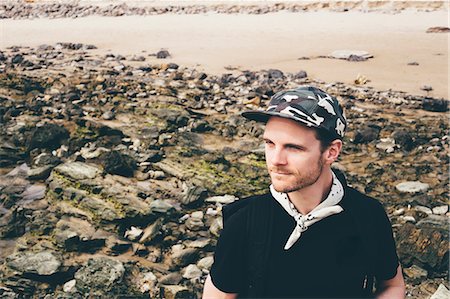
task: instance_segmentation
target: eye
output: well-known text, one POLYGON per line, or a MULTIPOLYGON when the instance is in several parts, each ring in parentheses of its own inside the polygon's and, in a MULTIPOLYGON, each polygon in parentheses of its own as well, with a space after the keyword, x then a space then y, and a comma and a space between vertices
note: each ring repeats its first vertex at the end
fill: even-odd
POLYGON ((291 150, 300 151, 304 150, 305 149, 301 146, 293 144, 288 144, 287 143, 286 148, 291 150))
POLYGON ((266 146, 271 146, 275 144, 271 141, 269 140, 268 140, 264 140, 266 146))

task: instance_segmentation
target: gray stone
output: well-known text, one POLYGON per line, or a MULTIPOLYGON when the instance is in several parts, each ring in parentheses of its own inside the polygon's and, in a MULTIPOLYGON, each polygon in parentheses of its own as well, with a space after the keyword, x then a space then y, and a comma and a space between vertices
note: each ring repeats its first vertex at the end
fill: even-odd
POLYGON ((204 248, 210 245, 211 243, 211 239, 207 238, 199 238, 199 239, 192 241, 188 242, 186 241, 185 243, 188 247, 193 248, 204 248))
POLYGON ((172 259, 174 263, 174 265, 181 267, 183 267, 195 261, 198 257, 199 252, 198 249, 192 248, 187 248, 179 251, 174 252, 172 255, 172 259))
POLYGON ((62 260, 61 256, 57 253, 49 250, 38 252, 19 252, 14 254, 7 257, 7 265, 11 268, 22 273, 27 274, 50 275, 54 274, 58 272, 62 264, 62 260))
POLYGON ((420 182, 421 181, 406 181, 408 182, 403 182, 396 185, 396 189, 400 192, 407 193, 414 193, 425 192, 428 190, 429 186, 428 184, 420 182))
POLYGON ((444 228, 448 228, 449 224, 449 219, 447 216, 437 215, 427 215, 429 216, 419 221, 417 224, 418 227, 431 227, 444 228))
POLYGON ((142 236, 143 232, 143 230, 139 228, 132 226, 131 227, 131 228, 125 232, 125 233, 124 237, 127 238, 132 241, 135 241, 142 236))
POLYGON ((163 222, 161 218, 160 218, 155 221, 155 222, 144 229, 143 234, 139 241, 139 243, 141 243, 143 244, 151 242, 159 233, 162 227, 163 222))
POLYGON ((381 141, 376 144, 376 148, 380 149, 388 153, 392 153, 397 147, 396 143, 395 145, 395 140, 391 138, 382 138, 379 140, 381 141))
POLYGON ((366 51, 356 50, 337 50, 335 51, 334 51, 329 55, 333 58, 340 59, 349 59, 352 55, 362 57, 368 59, 374 57, 370 53, 366 51))
POLYGON ((54 166, 50 165, 45 165, 47 166, 36 167, 38 168, 33 168, 28 171, 28 178, 30 179, 39 180, 48 178, 54 166))
POLYGON ((191 217, 187 219, 185 224, 188 229, 192 231, 197 231, 201 230, 204 226, 203 220, 196 218, 191 217))
POLYGON ((184 268, 183 271, 183 278, 189 279, 193 279, 200 278, 202 274, 202 272, 195 264, 191 264, 184 268))
POLYGON ((212 235, 216 237, 219 237, 220 235, 220 233, 223 228, 223 222, 222 218, 217 218, 215 219, 214 219, 210 226, 210 228, 209 230, 212 235))
POLYGON ((432 210, 433 214, 440 215, 445 215, 449 210, 449 209, 448 205, 441 205, 443 206, 438 206, 433 208, 432 210))
POLYGON ((175 208, 172 204, 165 200, 161 200, 157 199, 159 200, 155 200, 150 203, 150 210, 153 212, 163 213, 164 214, 170 211, 170 210, 174 210, 175 208))
POLYGON ((97 175, 101 173, 101 171, 98 167, 90 165, 80 162, 67 162, 69 163, 62 164, 56 167, 55 167, 54 171, 56 171, 61 174, 69 177, 75 180, 94 179, 97 175))
POLYGON ((208 256, 201 259, 197 262, 197 266, 201 269, 208 270, 210 269, 214 261, 214 257, 212 256, 208 256))
POLYGON ((209 197, 204 201, 208 202, 226 204, 231 203, 237 200, 238 200, 238 198, 232 195, 224 195, 222 196, 217 196, 209 197))
POLYGON ((73 279, 67 282, 63 285, 63 291, 66 293, 75 293, 76 291, 76 281, 77 280, 73 279))
POLYGON ((125 269, 123 265, 120 261, 105 257, 97 257, 89 259, 86 265, 85 265, 76 272, 74 276, 76 280, 77 288, 85 292, 87 292, 92 289, 97 290, 101 290, 105 292, 111 290, 115 285, 121 281, 125 272, 125 269))
POLYGON ((430 215, 432 214, 432 210, 430 208, 423 206, 416 206, 413 208, 417 211, 430 215))
POLYGON ((95 215, 101 219, 107 221, 111 221, 124 218, 118 214, 118 213, 115 209, 112 203, 106 202, 102 200, 97 198, 85 197, 80 203, 80 207, 84 208, 88 210, 95 215))
POLYGON ((180 273, 176 272, 175 272, 164 275, 160 278, 159 283, 162 285, 178 285, 181 281, 183 278, 180 273))
POLYGON ((21 195, 23 200, 26 201, 32 201, 41 199, 45 197, 46 187, 45 185, 39 184, 35 184, 33 185, 27 186, 25 190, 21 195))
POLYGON ((438 288, 434 294, 429 298, 431 299, 446 299, 450 298, 450 291, 442 284, 440 284, 438 288))
POLYGON ((185 186, 184 195, 181 201, 184 205, 188 205, 199 202, 200 201, 206 197, 207 191, 205 188, 198 186, 185 186))

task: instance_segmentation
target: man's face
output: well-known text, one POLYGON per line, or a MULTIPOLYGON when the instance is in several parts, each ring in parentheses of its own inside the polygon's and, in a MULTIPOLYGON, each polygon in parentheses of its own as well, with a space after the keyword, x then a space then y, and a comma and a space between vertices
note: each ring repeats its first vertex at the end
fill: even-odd
POLYGON ((267 123, 264 134, 266 162, 272 183, 276 191, 286 193, 293 192, 312 185, 317 181, 322 173, 324 162, 323 154, 320 147, 320 142, 316 137, 314 129, 303 126, 292 120, 276 117, 271 117, 267 123))

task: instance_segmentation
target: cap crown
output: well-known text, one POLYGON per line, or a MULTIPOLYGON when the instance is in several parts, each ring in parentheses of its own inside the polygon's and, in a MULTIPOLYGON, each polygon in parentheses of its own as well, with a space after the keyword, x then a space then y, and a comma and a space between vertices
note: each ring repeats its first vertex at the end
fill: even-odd
POLYGON ((307 87, 300 87, 292 90, 282 91, 275 94, 271 99, 267 111, 269 115, 285 117, 295 120, 311 127, 321 128, 327 131, 334 137, 341 139, 343 138, 347 124, 343 111, 336 98, 317 88, 309 86, 307 87))

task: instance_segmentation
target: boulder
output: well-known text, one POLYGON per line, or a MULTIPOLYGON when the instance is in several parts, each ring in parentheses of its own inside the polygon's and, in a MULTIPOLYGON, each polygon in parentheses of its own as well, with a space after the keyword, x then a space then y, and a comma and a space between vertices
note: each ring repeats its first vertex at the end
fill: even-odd
POLYGON ((409 266, 416 265, 428 271, 429 275, 439 275, 448 270, 449 244, 448 239, 448 226, 438 227, 416 227, 414 224, 406 223, 400 227, 396 235, 397 246, 399 256, 403 265, 409 266))
POLYGON ((121 282, 125 272, 124 265, 119 261, 111 258, 103 257, 96 257, 88 260, 88 262, 76 272, 74 276, 76 281, 77 290, 78 289, 85 293, 88 293, 92 290, 101 291, 105 296, 116 284, 121 282))
POLYGON ((56 273, 60 270, 62 263, 62 257, 56 252, 48 250, 37 252, 25 251, 16 253, 7 257, 6 264, 11 268, 23 274, 35 274, 43 276, 48 276, 56 273))
POLYGON ((80 162, 68 162, 55 167, 54 171, 75 180, 94 179, 97 175, 101 173, 101 171, 98 167, 88 164, 80 162))
POLYGON ((32 131, 31 136, 27 144, 28 151, 36 148, 44 148, 53 150, 57 148, 61 145, 63 141, 69 137, 69 131, 62 126, 54 124, 46 124, 40 127, 37 127, 32 131))
POLYGON ((135 171, 137 167, 136 162, 134 159, 127 155, 114 150, 110 152, 104 153, 100 156, 100 160, 102 163, 106 172, 111 174, 115 174, 127 177, 133 177, 135 171))

